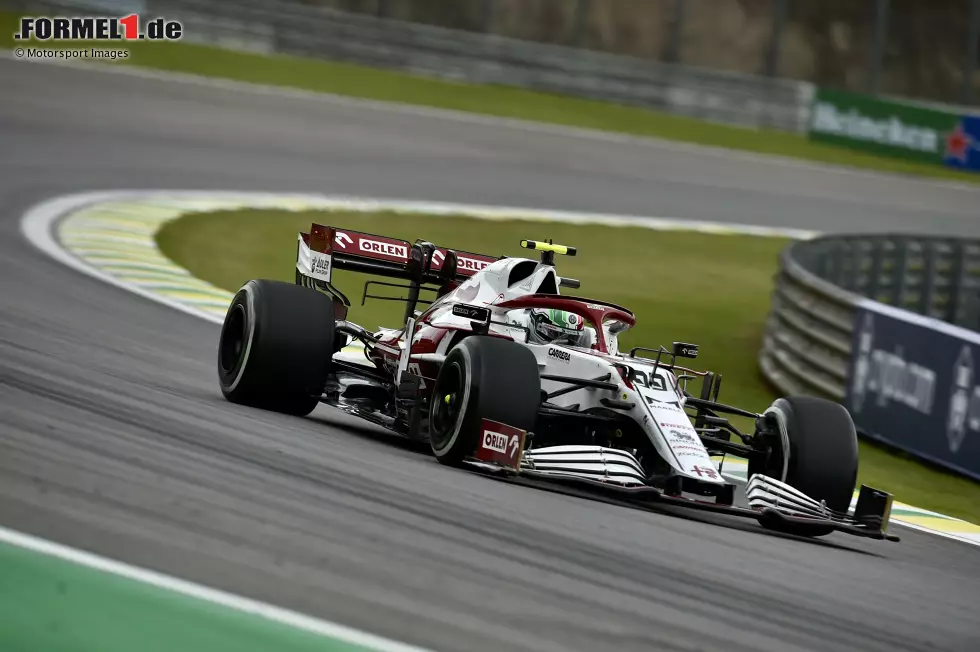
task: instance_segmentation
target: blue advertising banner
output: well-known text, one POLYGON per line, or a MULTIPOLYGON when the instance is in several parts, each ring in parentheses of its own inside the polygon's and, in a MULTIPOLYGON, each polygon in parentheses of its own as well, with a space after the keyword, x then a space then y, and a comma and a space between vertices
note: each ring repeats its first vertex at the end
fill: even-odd
POLYGON ((945 136, 944 162, 947 166, 967 170, 980 171, 980 116, 964 116, 959 119, 953 130, 945 136))
POLYGON ((936 320, 866 300, 857 308, 851 361, 845 403, 861 433, 968 476, 980 479, 980 334, 936 320))

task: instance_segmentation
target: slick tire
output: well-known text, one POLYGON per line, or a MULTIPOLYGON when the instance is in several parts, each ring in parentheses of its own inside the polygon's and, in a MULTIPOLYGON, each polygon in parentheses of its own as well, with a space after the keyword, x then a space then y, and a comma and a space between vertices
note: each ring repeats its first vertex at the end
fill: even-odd
POLYGON ((430 402, 429 417, 429 438, 432 450, 439 462, 449 465, 459 465, 463 459, 473 455, 479 442, 482 420, 486 418, 524 430, 533 431, 541 399, 541 383, 536 359, 529 349, 515 342, 487 336, 471 336, 464 339, 449 353, 438 374, 430 402))
MULTIPOLYGON (((750 465, 749 473, 760 472, 785 482, 817 501, 824 500, 830 509, 844 513, 848 511, 856 484, 858 468, 858 444, 856 430, 849 412, 840 404, 815 397, 798 396, 777 399, 767 411, 773 413, 784 425, 789 444, 788 462, 784 463, 781 443, 770 460, 768 469, 750 465)), ((772 529, 803 536, 823 536, 834 530, 825 526, 778 524, 772 529)))
POLYGON ((243 286, 235 296, 226 314, 219 341, 217 366, 220 388, 226 399, 234 403, 303 417, 312 412, 318 403, 329 372, 334 343, 334 309, 332 300, 319 292, 293 284, 268 280, 252 280, 243 286))

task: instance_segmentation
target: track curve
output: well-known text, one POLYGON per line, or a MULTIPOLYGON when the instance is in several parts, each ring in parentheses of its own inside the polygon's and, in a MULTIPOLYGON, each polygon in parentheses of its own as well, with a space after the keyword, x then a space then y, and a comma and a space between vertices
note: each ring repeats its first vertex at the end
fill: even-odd
POLYGON ((903 529, 902 544, 871 543, 838 535, 816 544, 773 536, 740 521, 640 512, 512 486, 441 467, 429 455, 322 408, 305 420, 246 410, 222 401, 213 378, 217 327, 79 275, 28 247, 18 232, 18 218, 31 204, 68 191, 132 187, 322 191, 691 217, 809 228, 840 229, 862 216, 868 229, 922 227, 975 234, 976 192, 927 183, 787 166, 634 144, 594 141, 302 99, 288 99, 75 69, 0 61, 0 342, 0 524, 150 568, 435 649, 970 650, 980 645, 974 611, 979 597, 980 553, 973 547, 903 529))

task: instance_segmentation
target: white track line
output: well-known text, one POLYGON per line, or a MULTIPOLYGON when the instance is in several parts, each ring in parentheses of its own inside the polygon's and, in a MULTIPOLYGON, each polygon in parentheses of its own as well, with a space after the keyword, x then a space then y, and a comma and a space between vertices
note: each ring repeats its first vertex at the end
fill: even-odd
POLYGON ((0 527, 0 543, 4 543, 114 575, 256 616, 291 627, 381 652, 430 652, 422 648, 415 647, 334 623, 263 603, 113 560, 36 537, 0 527))
POLYGON ((60 218, 91 204, 129 197, 130 193, 104 192, 93 192, 55 198, 35 206, 24 215, 21 222, 21 231, 28 241, 42 251, 56 260, 78 271, 120 288, 188 314, 217 323, 223 321, 204 312, 182 303, 124 282, 117 278, 80 260, 66 251, 53 235, 53 227, 60 218))

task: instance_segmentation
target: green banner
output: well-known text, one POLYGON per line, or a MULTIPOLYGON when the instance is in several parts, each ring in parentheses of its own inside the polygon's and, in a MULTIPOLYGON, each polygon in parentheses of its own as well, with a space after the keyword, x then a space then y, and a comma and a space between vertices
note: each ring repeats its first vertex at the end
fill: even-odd
POLYGON ((942 165, 946 154, 946 138, 955 128, 960 119, 958 115, 879 99, 869 96, 830 90, 820 88, 813 101, 809 130, 811 140, 857 149, 873 154, 904 158, 917 161, 942 165))

